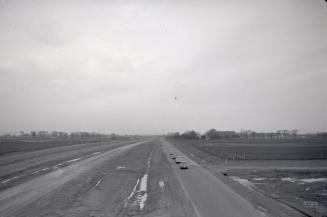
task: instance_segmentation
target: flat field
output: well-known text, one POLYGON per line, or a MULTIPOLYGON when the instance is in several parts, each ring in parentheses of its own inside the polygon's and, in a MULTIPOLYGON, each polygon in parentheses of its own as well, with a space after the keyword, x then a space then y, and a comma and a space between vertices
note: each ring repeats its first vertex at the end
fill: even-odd
POLYGON ((209 154, 224 160, 226 159, 231 160, 318 160, 327 159, 327 140, 261 140, 232 139, 228 140, 216 140, 212 141, 190 140, 175 140, 179 145, 186 146, 191 145, 209 154))
POLYGON ((299 216, 327 216, 327 140, 268 140, 226 139, 209 141, 203 140, 169 140, 178 148, 195 160, 201 163, 228 184, 239 192, 252 200, 266 210, 270 210, 273 216, 281 216, 275 210, 271 210, 271 203, 266 206, 263 202, 262 196, 279 203, 285 205, 289 208, 299 212, 299 216), (228 176, 221 176, 225 171, 228 176))

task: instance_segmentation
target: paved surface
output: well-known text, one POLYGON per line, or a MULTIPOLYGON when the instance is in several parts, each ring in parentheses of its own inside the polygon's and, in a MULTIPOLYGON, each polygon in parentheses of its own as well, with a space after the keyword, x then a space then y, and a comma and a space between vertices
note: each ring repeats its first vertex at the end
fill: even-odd
POLYGON ((58 169, 54 171, 38 177, 8 189, 4 191, 0 192, 0 216, 3 217, 10 216, 19 209, 36 200, 45 195, 51 191, 57 188, 76 177, 82 173, 88 170, 92 170, 92 168, 102 163, 109 158, 118 155, 131 148, 143 143, 145 142, 138 142, 132 144, 126 145, 83 160, 66 167, 58 169))
POLYGON ((174 166, 177 174, 186 192, 192 201, 194 207, 199 217, 235 217, 239 216, 246 217, 266 216, 264 214, 254 209, 252 205, 239 195, 233 191, 226 185, 208 171, 182 153, 165 140, 162 138, 162 146, 167 155, 172 152, 185 158, 190 168, 187 170, 180 170, 177 165, 174 166))
MULTIPOLYGON (((154 216, 207 217, 234 217, 238 216, 251 217, 264 216, 256 210, 243 198, 234 192, 208 171, 181 153, 164 140, 154 139, 147 142, 132 142, 115 147, 111 145, 93 149, 93 145, 84 145, 83 152, 76 154, 75 148, 69 152, 65 152, 61 149, 45 150, 41 152, 30 152, 18 157, 20 165, 26 164, 26 169, 17 174, 10 174, 10 176, 1 178, 0 185, 5 186, 0 191, 0 217, 63 217, 113 217, 137 216, 150 217, 154 216), (171 150, 186 158, 190 166, 190 170, 180 170, 172 160, 166 157, 171 150), (43 164, 35 168, 29 167, 37 163, 43 164), (47 156, 51 156, 50 162, 44 160, 47 156), (70 155, 63 158, 64 153, 70 155)), ((8 158, 1 158, 2 162, 8 162, 7 166, 11 165, 9 161, 13 160, 15 156, 8 158)))
MULTIPOLYGON (((105 152, 113 148, 118 147, 125 144, 129 144, 133 142, 137 142, 136 140, 132 141, 117 140, 111 141, 95 143, 89 143, 79 144, 60 146, 53 145, 53 147, 44 149, 28 151, 22 151, 14 152, 7 154, 0 155, 0 183, 5 179, 17 175, 21 176, 22 172, 31 172, 61 163, 67 161, 78 158, 83 158, 93 153, 105 152)), ((33 146, 32 144, 28 144, 29 146, 33 146)), ((0 186, 1 189, 4 186, 0 186)))
POLYGON ((94 144, 77 146, 66 152, 61 149, 54 148, 35 153, 34 151, 23 154, 13 155, 9 158, 0 158, 4 162, 14 160, 15 156, 22 162, 26 163, 26 169, 17 174, 11 174, 7 177, 0 177, 0 186, 6 186, 0 189, 0 217, 128 217, 132 216, 153 217, 166 217, 170 216, 179 217, 195 217, 192 204, 186 196, 173 168, 162 149, 160 139, 153 138, 143 142, 131 142, 127 144, 117 143, 119 147, 114 147, 113 144, 101 145, 94 149, 94 144), (38 168, 29 169, 34 163, 41 164, 38 168), (50 155, 50 163, 42 160, 50 155), (83 153, 77 152, 76 148, 80 147, 83 153), (65 152, 68 155, 64 162, 63 156, 65 152), (32 161, 35 156, 36 160, 32 161))

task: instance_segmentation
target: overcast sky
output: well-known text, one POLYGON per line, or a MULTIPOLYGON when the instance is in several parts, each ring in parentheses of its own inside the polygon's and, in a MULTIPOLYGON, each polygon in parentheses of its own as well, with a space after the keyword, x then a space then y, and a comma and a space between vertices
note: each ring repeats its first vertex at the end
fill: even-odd
POLYGON ((207 129, 230 130, 251 129, 261 131, 275 131, 279 129, 298 129, 302 132, 327 131, 327 3, 323 0, 286 0, 268 1, 260 0, 174 1, 92 1, 2 0, 0 4, 0 132, 40 130, 87 131, 126 133, 163 133, 193 129, 204 133, 207 129))

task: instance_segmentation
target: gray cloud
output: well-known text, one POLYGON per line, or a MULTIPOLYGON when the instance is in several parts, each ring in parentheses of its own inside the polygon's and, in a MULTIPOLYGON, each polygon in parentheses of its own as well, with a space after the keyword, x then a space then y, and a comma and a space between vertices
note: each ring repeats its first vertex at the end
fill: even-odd
POLYGON ((322 131, 327 130, 326 82, 327 54, 327 5, 322 1, 251 1, 159 1, 155 2, 137 1, 81 1, 77 3, 73 1, 3 1, 0 5, 0 131, 44 129, 69 130, 91 130, 103 132, 134 133, 163 133, 173 130, 195 129, 201 131, 214 127, 221 129, 235 129, 246 128, 269 131, 284 128, 296 128, 304 132, 322 131))

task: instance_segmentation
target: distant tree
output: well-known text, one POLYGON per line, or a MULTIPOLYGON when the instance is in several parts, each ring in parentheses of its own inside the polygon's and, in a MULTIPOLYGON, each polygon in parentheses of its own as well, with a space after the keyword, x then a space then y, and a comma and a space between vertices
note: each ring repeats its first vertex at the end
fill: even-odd
POLYGON ((117 139, 117 135, 113 133, 111 135, 110 133, 110 137, 112 140, 116 140, 117 139))
POLYGON ((179 132, 176 132, 172 133, 168 136, 175 139, 179 139, 180 137, 180 133, 179 132))
POLYGON ((296 129, 292 129, 294 130, 290 130, 292 131, 290 132, 293 137, 296 137, 298 132, 298 130, 296 129))
POLYGON ((191 131, 187 131, 180 135, 181 138, 186 139, 199 139, 199 134, 196 132, 192 130, 191 131))
POLYGON ((327 132, 319 132, 321 133, 316 133, 316 137, 319 138, 323 139, 327 139, 327 132))
POLYGON ((221 138, 221 136, 217 130, 213 128, 213 129, 208 130, 205 134, 206 138, 211 140, 212 139, 217 139, 221 138))
POLYGON ((50 133, 49 135, 48 131, 39 131, 38 134, 38 138, 41 139, 46 139, 50 138, 50 133))
POLYGON ((30 134, 33 139, 35 139, 37 135, 36 131, 31 131, 31 133, 30 134))

